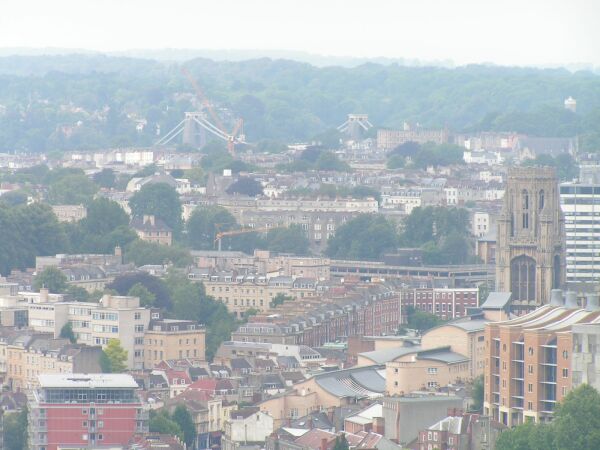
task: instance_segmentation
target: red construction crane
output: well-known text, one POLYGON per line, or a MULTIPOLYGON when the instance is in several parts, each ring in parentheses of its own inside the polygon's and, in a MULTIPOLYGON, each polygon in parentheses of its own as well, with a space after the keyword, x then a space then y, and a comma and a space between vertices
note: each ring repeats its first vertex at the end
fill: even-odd
POLYGON ((211 123, 205 120, 200 124, 206 129, 227 142, 227 148, 229 153, 233 156, 235 155, 235 146, 236 142, 243 142, 243 121, 241 118, 237 120, 232 132, 228 132, 219 117, 214 110, 212 104, 205 95, 189 71, 185 67, 181 67, 181 71, 191 83, 203 108, 207 109, 214 123, 211 123))

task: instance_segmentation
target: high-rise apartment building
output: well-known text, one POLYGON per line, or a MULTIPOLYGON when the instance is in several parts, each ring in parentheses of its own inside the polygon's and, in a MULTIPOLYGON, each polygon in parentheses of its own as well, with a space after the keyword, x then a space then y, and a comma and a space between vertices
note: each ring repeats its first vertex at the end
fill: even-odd
POLYGON ((566 250, 566 279, 567 283, 586 284, 597 282, 600 278, 600 184, 564 183, 560 185, 560 197, 561 207, 565 218, 566 250))
POLYGON ((498 225, 496 257, 496 291, 512 292, 512 310, 517 313, 527 312, 549 302, 551 288, 562 288, 565 278, 564 219, 559 202, 559 188, 555 170, 549 167, 514 167, 509 170, 503 209, 497 221, 498 225))
POLYGON ((87 448, 120 448, 126 446, 135 433, 147 432, 147 412, 136 392, 138 385, 130 375, 122 374, 93 374, 89 375, 57 374, 39 376, 39 388, 33 394, 29 404, 29 449, 34 450, 80 449, 87 448))
POLYGON ((579 306, 575 292, 568 292, 564 301, 560 290, 553 290, 551 302, 525 315, 511 320, 487 323, 485 333, 486 356, 484 391, 484 414, 508 426, 514 426, 529 420, 540 422, 551 420, 557 405, 573 387, 583 382, 595 385, 597 369, 595 363, 597 352, 596 339, 600 322, 600 307, 597 294, 590 294, 583 309, 579 306))
POLYGON ((144 358, 144 336, 151 318, 151 310, 140 305, 139 297, 105 295, 98 303, 86 302, 41 301, 37 303, 31 303, 26 305, 29 311, 29 324, 34 330, 53 334, 58 337, 64 325, 70 323, 78 343, 96 346, 106 346, 111 339, 118 339, 123 347, 128 353, 127 367, 138 369, 143 368, 144 358))

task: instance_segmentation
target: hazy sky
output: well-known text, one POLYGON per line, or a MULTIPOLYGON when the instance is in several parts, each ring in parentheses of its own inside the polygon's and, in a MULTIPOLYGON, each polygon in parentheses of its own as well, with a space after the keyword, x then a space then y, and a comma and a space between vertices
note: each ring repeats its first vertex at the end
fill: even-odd
POLYGON ((482 62, 525 65, 584 63, 600 64, 600 0, 318 0, 0 0, 0 47, 64 47, 111 51, 160 48, 295 50, 327 55, 373 57, 377 56, 415 58, 424 60, 451 59, 457 63, 482 62))

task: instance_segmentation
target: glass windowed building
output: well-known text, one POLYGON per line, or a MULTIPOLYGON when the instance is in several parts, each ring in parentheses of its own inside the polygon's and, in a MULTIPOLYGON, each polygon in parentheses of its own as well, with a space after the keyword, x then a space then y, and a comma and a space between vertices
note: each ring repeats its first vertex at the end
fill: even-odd
POLYGON ((29 420, 29 448, 35 450, 56 450, 64 448, 87 448, 125 446, 135 434, 147 431, 148 412, 140 400, 136 392, 138 385, 130 375, 122 374, 39 374, 39 389, 34 392, 29 404, 30 415, 29 420))
POLYGON ((600 184, 564 183, 560 185, 560 198, 561 206, 565 219, 566 249, 566 282, 571 283, 591 283, 600 281, 600 184))

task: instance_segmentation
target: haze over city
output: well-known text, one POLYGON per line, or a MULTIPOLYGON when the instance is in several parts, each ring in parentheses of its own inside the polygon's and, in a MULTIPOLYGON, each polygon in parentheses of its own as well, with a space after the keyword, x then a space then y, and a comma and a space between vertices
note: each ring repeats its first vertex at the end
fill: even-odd
POLYGON ((24 0, 0 5, 0 450, 600 450, 600 1, 533 1, 181 0, 24 0))
POLYGON ((59 0, 50 2, 25 0, 20 2, 3 2, 0 18, 0 47, 40 48, 51 47, 94 50, 108 52, 136 49, 169 49, 243 50, 272 51, 298 51, 321 55, 369 58, 379 57, 417 59, 423 61, 451 61, 459 65, 471 63, 492 63, 506 65, 600 65, 600 33, 597 24, 600 19, 600 3, 589 0, 563 1, 559 0, 505 1, 499 2, 468 0, 447 1, 429 0, 412 2, 404 1, 317 0, 251 1, 229 0, 213 2, 117 0, 59 0))

